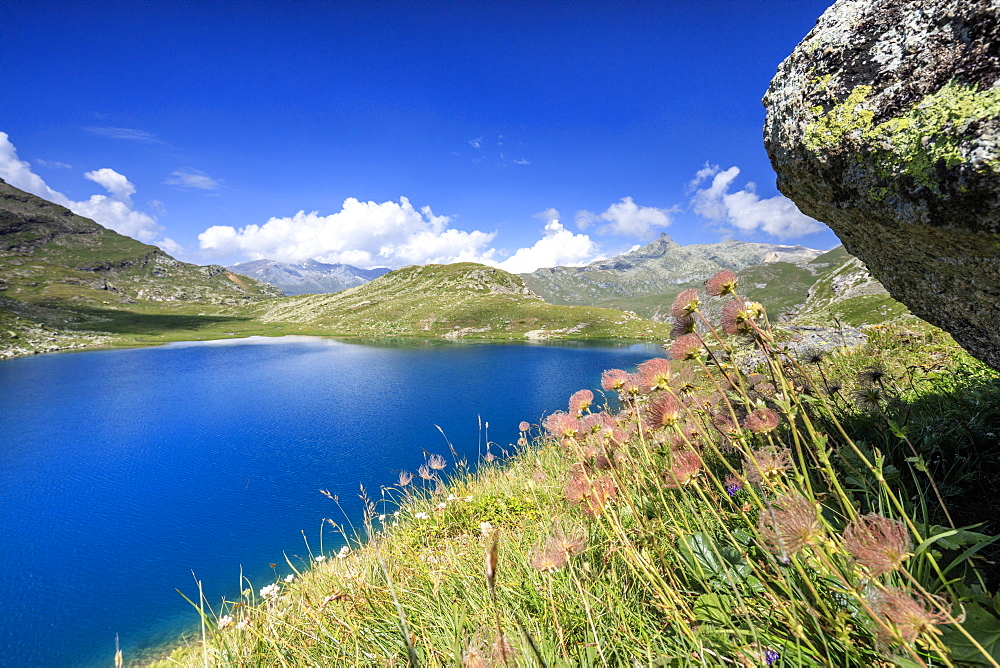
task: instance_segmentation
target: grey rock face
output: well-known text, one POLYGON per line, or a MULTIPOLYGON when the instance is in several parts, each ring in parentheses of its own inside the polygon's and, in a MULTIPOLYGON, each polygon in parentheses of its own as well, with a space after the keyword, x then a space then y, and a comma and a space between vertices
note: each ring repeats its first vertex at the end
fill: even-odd
POLYGON ((778 177, 778 189, 795 202, 803 213, 828 224, 840 237, 848 251, 862 260, 892 295, 919 316, 949 331, 969 352, 1000 370, 1000 60, 1000 0, 838 0, 780 67, 763 101, 767 110, 765 144, 778 177))

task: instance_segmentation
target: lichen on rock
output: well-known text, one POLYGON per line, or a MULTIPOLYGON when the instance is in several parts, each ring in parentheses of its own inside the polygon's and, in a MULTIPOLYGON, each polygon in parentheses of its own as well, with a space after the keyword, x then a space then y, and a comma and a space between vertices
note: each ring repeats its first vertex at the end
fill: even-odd
POLYGON ((963 346, 997 369, 1000 364, 1000 203, 1000 2, 995 0, 839 0, 826 11, 795 51, 782 63, 763 101, 767 110, 765 143, 778 177, 778 186, 804 213, 828 224, 839 235, 848 251, 862 260, 893 295, 919 316, 950 331, 963 346))

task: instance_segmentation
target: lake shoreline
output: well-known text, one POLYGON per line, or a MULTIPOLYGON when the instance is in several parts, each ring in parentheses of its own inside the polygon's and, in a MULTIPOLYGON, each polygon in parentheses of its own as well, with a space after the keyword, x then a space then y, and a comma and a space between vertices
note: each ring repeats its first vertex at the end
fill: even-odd
POLYGON ((598 338, 563 336, 547 338, 508 338, 465 336, 455 338, 438 336, 400 335, 385 337, 366 335, 351 335, 291 332, 278 334, 268 333, 242 333, 238 334, 191 338, 166 338, 162 340, 146 341, 135 339, 125 339, 116 342, 102 341, 91 343, 74 342, 63 345, 50 344, 43 348, 13 352, 11 348, 0 349, 0 362, 52 353, 71 353, 150 348, 178 344, 190 343, 195 344, 245 340, 251 338, 282 339, 288 337, 304 337, 326 339, 364 345, 374 345, 399 342, 453 344, 465 342, 471 344, 530 345, 544 345, 568 343, 581 343, 595 345, 626 345, 643 343, 663 346, 664 342, 653 338, 598 338))

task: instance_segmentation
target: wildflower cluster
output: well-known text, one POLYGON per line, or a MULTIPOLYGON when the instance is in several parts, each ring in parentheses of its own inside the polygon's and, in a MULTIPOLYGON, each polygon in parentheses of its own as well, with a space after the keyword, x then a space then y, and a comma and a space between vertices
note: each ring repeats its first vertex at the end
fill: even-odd
POLYGON ((795 356, 782 349, 762 307, 739 294, 734 273, 722 272, 706 281, 704 293, 685 289, 670 306, 676 334, 667 351, 629 370, 611 368, 600 377, 604 395, 582 388, 539 424, 519 423, 517 455, 494 465, 489 444, 474 477, 452 475, 444 457, 428 454, 415 473, 403 472, 378 503, 399 505, 395 511, 365 501, 368 538, 312 560, 313 570, 247 591, 244 600, 221 611, 216 623, 223 662, 235 665, 716 665, 749 666, 996 665, 989 622, 1000 617, 978 567, 994 540, 972 530, 934 524, 946 511, 933 508, 928 464, 906 436, 906 426, 888 422, 899 387, 886 364, 835 353, 795 356), (885 431, 908 448, 893 459, 869 443, 885 431), (865 418, 886 424, 856 441, 844 422, 865 418), (864 410, 847 399, 857 389, 869 391, 871 402, 864 410), (752 365, 737 360, 736 346, 753 348, 752 365), (701 310, 715 299, 719 321, 709 321, 701 310), (912 488, 900 472, 911 463, 912 488))

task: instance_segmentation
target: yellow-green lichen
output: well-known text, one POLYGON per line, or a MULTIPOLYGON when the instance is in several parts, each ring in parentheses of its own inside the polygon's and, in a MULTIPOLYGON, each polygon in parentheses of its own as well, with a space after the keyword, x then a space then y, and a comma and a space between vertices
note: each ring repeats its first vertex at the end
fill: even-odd
POLYGON ((852 91, 846 100, 824 113, 822 105, 810 109, 817 119, 806 128, 805 145, 812 150, 828 148, 839 145, 849 133, 864 133, 871 129, 874 113, 863 105, 872 88, 871 86, 859 86, 852 91))
MULTIPOLYGON (((913 176, 920 184, 932 187, 937 164, 942 161, 945 167, 949 168, 968 160, 967 149, 963 150, 963 144, 968 141, 972 124, 1000 116, 1000 89, 977 90, 972 87, 952 82, 925 98, 900 117, 881 124, 874 129, 875 138, 886 138, 892 147, 893 160, 901 170, 913 176)), ((1000 168, 999 156, 994 156, 984 164, 993 171, 1000 168)))
MULTIPOLYGON (((886 176, 908 173, 919 184, 936 190, 936 165, 940 163, 949 168, 968 160, 967 148, 973 123, 1000 116, 1000 89, 977 90, 973 87, 952 81, 914 105, 899 116, 873 126, 874 113, 865 105, 871 90, 871 86, 859 86, 842 102, 824 113, 822 106, 811 109, 816 119, 806 128, 805 143, 810 150, 819 151, 840 146, 849 135, 869 146, 872 155, 883 167, 886 176)), ((993 156, 981 166, 993 171, 1000 171, 1000 156, 993 156)))

